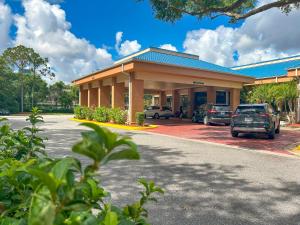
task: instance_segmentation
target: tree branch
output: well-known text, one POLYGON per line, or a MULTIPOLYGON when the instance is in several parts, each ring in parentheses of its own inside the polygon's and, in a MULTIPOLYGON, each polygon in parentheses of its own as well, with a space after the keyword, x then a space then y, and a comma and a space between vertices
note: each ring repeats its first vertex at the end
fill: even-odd
MULTIPOLYGON (((170 4, 168 7, 179 12, 187 14, 194 16, 199 16, 201 17, 206 14, 211 14, 210 18, 214 19, 220 16, 225 16, 223 15, 230 17, 235 20, 245 19, 249 17, 272 8, 282 8, 288 6, 292 4, 300 4, 300 0, 280 0, 270 3, 261 6, 253 9, 243 14, 233 12, 233 11, 241 6, 244 2, 244 0, 238 0, 234 2, 231 5, 223 7, 218 7, 206 8, 202 10, 194 11, 187 10, 182 7, 182 8, 174 6, 175 5, 170 4)), ((166 0, 162 0, 163 3, 166 0)), ((194 4, 197 4, 196 0, 194 4)))
POLYGON ((225 15, 232 17, 238 20, 240 19, 244 19, 256 14, 257 14, 264 11, 268 10, 272 8, 278 8, 293 4, 300 3, 300 0, 288 0, 284 1, 280 0, 279 1, 273 2, 259 7, 249 11, 247 13, 243 14, 237 14, 225 13, 225 15))

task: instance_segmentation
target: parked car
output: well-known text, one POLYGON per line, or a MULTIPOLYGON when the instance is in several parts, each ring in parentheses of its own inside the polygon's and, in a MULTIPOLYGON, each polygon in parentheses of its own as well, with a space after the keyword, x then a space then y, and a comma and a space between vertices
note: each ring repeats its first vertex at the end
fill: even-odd
POLYGON ((270 139, 274 139, 276 133, 280 133, 280 117, 279 112, 274 111, 273 107, 268 104, 243 104, 238 106, 235 112, 232 116, 231 125, 231 133, 233 137, 237 137, 239 133, 263 133, 267 134, 270 139))
POLYGON ((9 115, 10 113, 8 110, 4 109, 0 109, 0 115, 9 115))
POLYGON ((205 104, 200 106, 197 110, 195 110, 192 117, 192 121, 195 122, 202 122, 206 125, 213 124, 217 124, 221 123, 227 125, 231 124, 231 119, 232 111, 231 111, 229 106, 212 104, 205 104))
POLYGON ((155 119, 159 119, 161 117, 168 119, 174 116, 172 111, 170 107, 166 106, 164 106, 161 108, 158 106, 150 106, 144 111, 146 119, 148 117, 150 117, 155 119))

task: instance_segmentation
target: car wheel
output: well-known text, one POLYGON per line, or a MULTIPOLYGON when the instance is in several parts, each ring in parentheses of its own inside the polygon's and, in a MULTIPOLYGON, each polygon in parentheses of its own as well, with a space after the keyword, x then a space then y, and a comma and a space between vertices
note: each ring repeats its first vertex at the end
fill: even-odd
POLYGON ((238 132, 234 131, 231 131, 232 138, 233 137, 238 137, 238 132))
POLYGON ((159 119, 160 117, 158 113, 155 113, 154 118, 155 119, 159 119))
POLYGON ((225 123, 225 126, 229 126, 231 124, 229 123, 225 123))
POLYGON ((274 139, 275 137, 275 130, 273 127, 272 129, 268 134, 268 138, 270 139, 274 139))
POLYGON ((208 117, 206 115, 203 120, 204 125, 209 125, 210 124, 208 120, 208 117))
POLYGON ((276 134, 279 134, 280 132, 280 124, 278 124, 278 126, 276 130, 275 131, 276 134))

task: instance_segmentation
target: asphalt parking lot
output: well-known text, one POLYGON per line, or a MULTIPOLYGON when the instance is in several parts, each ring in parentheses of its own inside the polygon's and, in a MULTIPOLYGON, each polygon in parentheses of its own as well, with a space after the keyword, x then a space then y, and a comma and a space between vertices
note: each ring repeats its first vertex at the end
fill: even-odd
MULTIPOLYGON (((199 141, 189 140, 149 132, 113 130, 120 133, 131 136, 138 145, 142 160, 136 161, 121 161, 111 163, 99 170, 101 181, 107 190, 111 191, 113 199, 119 206, 137 199, 139 189, 136 183, 137 178, 142 177, 155 180, 157 184, 164 188, 166 192, 164 196, 159 197, 159 202, 148 206, 151 224, 157 225, 196 225, 200 224, 209 225, 233 225, 237 224, 250 225, 258 224, 267 225, 293 225, 300 224, 300 174, 300 160, 296 156, 267 154, 263 151, 252 151, 229 146, 222 146, 199 141)), ((46 143, 48 153, 54 157, 62 157, 71 155, 70 147, 80 139, 80 134, 85 128, 78 126, 78 123, 69 120, 71 116, 52 116, 44 116, 46 123, 41 126, 49 140, 46 143)), ((8 117, 15 128, 25 126, 24 117, 8 117)), ((85 162, 84 158, 80 159, 85 162)))

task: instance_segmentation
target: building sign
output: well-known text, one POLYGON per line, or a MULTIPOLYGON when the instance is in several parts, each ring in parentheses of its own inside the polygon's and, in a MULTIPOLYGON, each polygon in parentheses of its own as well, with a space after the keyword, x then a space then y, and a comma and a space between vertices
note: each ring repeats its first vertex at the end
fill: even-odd
POLYGON ((200 81, 193 81, 193 84, 198 85, 204 85, 204 82, 200 81))

